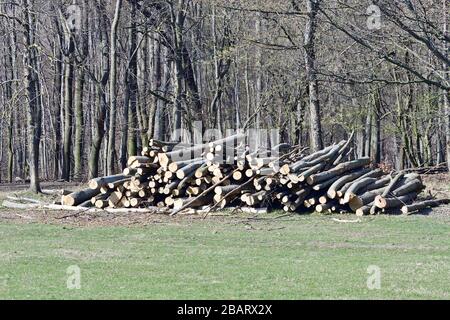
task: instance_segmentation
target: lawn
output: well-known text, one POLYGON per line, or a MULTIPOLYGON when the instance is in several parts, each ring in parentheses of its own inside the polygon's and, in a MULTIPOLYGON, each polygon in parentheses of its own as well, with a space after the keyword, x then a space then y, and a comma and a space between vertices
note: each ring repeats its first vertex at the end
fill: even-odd
POLYGON ((450 299, 450 216, 389 216, 367 217, 356 223, 337 222, 333 218, 355 220, 355 216, 335 216, 301 215, 273 219, 280 213, 275 213, 258 220, 241 217, 212 217, 205 220, 184 218, 166 219, 143 226, 79 226, 59 224, 28 223, 0 220, 0 298, 13 299, 254 299, 417 299, 421 298, 450 299), (81 273, 80 289, 68 289, 66 283, 68 276, 67 267, 77 265, 81 273), (381 273, 380 289, 369 290, 367 283, 369 266, 378 266, 381 273))

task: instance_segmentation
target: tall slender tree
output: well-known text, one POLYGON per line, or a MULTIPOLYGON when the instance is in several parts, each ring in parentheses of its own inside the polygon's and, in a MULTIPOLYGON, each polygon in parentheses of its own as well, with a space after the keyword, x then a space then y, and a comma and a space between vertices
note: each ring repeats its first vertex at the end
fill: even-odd
POLYGON ((319 93, 317 77, 315 40, 317 25, 317 17, 319 10, 320 0, 307 0, 307 7, 306 5, 307 21, 305 26, 304 39, 304 50, 305 70, 309 88, 309 105, 310 127, 311 148, 316 151, 323 148, 322 133, 320 108, 319 99, 319 93))
POLYGON ((25 46, 23 51, 24 63, 24 85, 26 89, 26 93, 28 133, 28 141, 30 176, 30 191, 37 193, 41 192, 39 173, 39 152, 41 136, 41 92, 39 76, 38 46, 36 34, 37 16, 36 9, 34 5, 34 0, 23 0, 22 7, 24 19, 23 20, 23 39, 25 46))
POLYGON ((122 0, 116 0, 116 3, 114 17, 111 25, 110 40, 110 65, 109 88, 109 103, 110 107, 108 140, 107 147, 106 162, 107 174, 110 175, 114 174, 115 170, 115 154, 116 130, 117 98, 116 94, 117 80, 117 31, 122 9, 122 0))

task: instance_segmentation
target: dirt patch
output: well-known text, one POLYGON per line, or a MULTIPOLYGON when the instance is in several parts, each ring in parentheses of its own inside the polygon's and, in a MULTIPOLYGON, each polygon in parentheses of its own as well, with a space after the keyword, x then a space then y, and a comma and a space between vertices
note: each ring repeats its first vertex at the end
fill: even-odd
MULTIPOLYGON (((41 182, 41 188, 51 190, 62 190, 62 189, 74 191, 80 189, 86 185, 78 182, 60 182, 56 181, 54 182, 41 182)), ((30 184, 20 183, 0 183, 0 193, 23 192, 28 190, 30 184)))
POLYGON ((444 174, 422 175, 422 179, 424 184, 425 184, 426 188, 423 192, 427 195, 431 193, 434 196, 438 198, 450 198, 450 174, 446 173, 444 174))
POLYGON ((35 223, 56 224, 85 227, 112 226, 144 226, 157 223, 176 223, 182 221, 200 220, 203 218, 198 215, 183 215, 171 217, 166 214, 150 213, 126 213, 120 214, 116 213, 112 214, 105 211, 97 212, 89 212, 57 211, 41 209, 37 210, 19 210, 2 209, 0 212, 0 221, 11 221, 19 223, 35 223))

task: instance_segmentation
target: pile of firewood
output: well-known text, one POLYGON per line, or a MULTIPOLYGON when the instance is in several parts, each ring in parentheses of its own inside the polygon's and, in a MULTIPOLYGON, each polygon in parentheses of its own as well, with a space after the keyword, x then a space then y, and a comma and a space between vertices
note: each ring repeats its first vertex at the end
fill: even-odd
POLYGON ((170 208, 172 215, 186 209, 218 210, 228 207, 253 208, 281 208, 288 212, 300 212, 313 211, 331 213, 354 212, 358 215, 374 214, 400 211, 406 214, 449 202, 445 200, 428 200, 417 202, 417 196, 425 188, 418 173, 398 172, 386 173, 372 165, 369 158, 351 159, 352 151, 350 146, 351 138, 308 155, 304 155, 305 150, 285 144, 278 145, 272 149, 259 149, 253 152, 246 144, 246 136, 241 133, 230 137, 201 145, 192 145, 151 140, 149 146, 144 148, 141 156, 133 156, 128 159, 128 166, 121 174, 97 178, 90 181, 88 189, 62 196, 62 205, 103 208, 147 208, 151 207, 170 208))

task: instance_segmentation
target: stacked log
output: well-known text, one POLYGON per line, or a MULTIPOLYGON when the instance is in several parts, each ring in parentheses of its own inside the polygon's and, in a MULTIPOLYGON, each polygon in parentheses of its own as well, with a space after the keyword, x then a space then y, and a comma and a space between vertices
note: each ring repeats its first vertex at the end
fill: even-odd
POLYGON ((128 167, 120 174, 94 179, 89 182, 89 188, 62 197, 62 205, 104 208, 141 208, 152 207, 171 208, 174 215, 185 209, 196 209, 215 210, 230 207, 250 207, 254 209, 269 208, 279 208, 288 212, 304 212, 315 211, 323 213, 353 212, 358 215, 375 214, 397 211, 408 213, 439 205, 446 201, 430 200, 426 202, 416 202, 417 197, 424 187, 420 176, 414 172, 394 172, 387 174, 372 164, 368 157, 351 159, 351 138, 332 145, 308 155, 303 154, 305 150, 285 144, 278 145, 271 149, 264 148, 250 149, 244 134, 237 134, 229 137, 200 145, 182 144, 152 140, 142 151, 141 155, 130 157, 127 163, 128 167))

